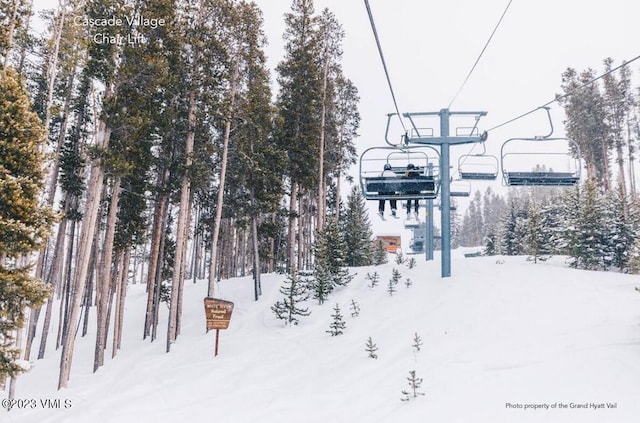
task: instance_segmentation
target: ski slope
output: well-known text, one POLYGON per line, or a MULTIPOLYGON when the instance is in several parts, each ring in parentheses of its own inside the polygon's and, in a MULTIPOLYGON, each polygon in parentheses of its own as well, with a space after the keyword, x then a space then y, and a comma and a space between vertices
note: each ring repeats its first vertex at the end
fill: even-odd
MULTIPOLYGON (((221 281, 217 296, 236 303, 229 329, 220 332, 219 356, 213 358, 214 332, 206 333, 202 300, 207 283, 185 284, 184 319, 181 334, 169 354, 165 353, 165 326, 156 343, 141 340, 146 296, 143 285, 129 286, 122 350, 96 373, 92 373, 94 337, 78 340, 68 390, 56 391, 59 353, 50 348, 46 358, 35 362, 32 370, 18 379, 16 394, 22 405, 2 414, 0 421, 9 423, 112 422, 227 422, 231 423, 422 422, 457 423, 582 422, 632 423, 640 420, 640 293, 634 291, 639 276, 568 269, 561 256, 544 263, 533 264, 522 257, 492 257, 464 258, 461 250, 453 251, 452 278, 440 279, 440 261, 426 262, 418 255, 416 268, 395 264, 393 255, 387 265, 350 269, 357 274, 349 286, 336 291, 323 306, 308 302, 312 314, 295 327, 284 327, 269 308, 280 296, 278 290, 284 275, 263 275, 263 294, 259 302, 252 301, 252 283, 249 277, 221 281), (418 390, 426 394, 406 402, 401 401, 411 369, 424 381, 418 390), (333 337, 327 333, 336 302, 340 307, 346 323, 345 334, 333 337), (393 267, 404 276, 391 297, 386 289, 393 267), (369 358, 364 345, 369 336, 377 344, 378 359, 369 358), (381 276, 378 286, 370 289, 364 276, 375 271, 381 276), (354 299, 360 307, 360 316, 351 317, 349 306, 354 299), (412 346, 416 332, 424 342, 419 353, 412 346), (414 283, 410 288, 403 285, 407 276, 414 283)), ((166 307, 161 322, 166 322, 166 307)))

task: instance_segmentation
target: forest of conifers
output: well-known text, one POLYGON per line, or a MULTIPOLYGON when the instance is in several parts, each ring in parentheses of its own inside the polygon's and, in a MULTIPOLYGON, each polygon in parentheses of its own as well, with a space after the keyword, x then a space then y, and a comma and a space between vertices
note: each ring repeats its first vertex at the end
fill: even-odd
POLYGON ((0 57, 2 64, 0 165, 2 205, 0 317, 2 321, 0 377, 15 376, 21 369, 15 362, 17 345, 24 345, 21 355, 26 361, 43 356, 48 341, 62 349, 59 387, 67 386, 76 337, 93 331, 96 335, 94 370, 102 366, 109 346, 113 356, 118 352, 126 290, 128 283, 147 283, 148 296, 147 319, 141 335, 154 341, 166 329, 168 351, 180 332, 181 292, 186 279, 209 278, 207 296, 215 295, 216 280, 253 273, 258 299, 260 273, 309 267, 314 231, 325 226, 326 210, 335 217, 340 209, 340 183, 355 157, 354 139, 359 125, 357 90, 341 69, 343 29, 329 9, 316 13, 311 0, 294 0, 286 19, 286 49, 274 75, 279 87, 277 96, 272 94, 272 76, 265 64, 261 11, 252 2, 231 0, 159 1, 114 0, 62 1, 56 9, 40 13, 46 31, 35 31, 31 1, 0 1, 0 57), (60 328, 51 327, 53 298, 61 299, 60 328), (163 302, 170 304, 169 322, 160 325, 157 312, 163 302), (95 306, 95 322, 87 316, 95 306), (39 324, 43 337, 34 339, 39 324))
MULTIPOLYGON (((43 357, 50 342, 61 352, 59 388, 68 386, 76 338, 91 333, 95 335, 94 371, 119 352, 127 284, 146 283, 148 298, 142 337, 152 341, 166 336, 167 352, 180 333, 183 286, 187 280, 208 279, 206 296, 216 296, 216 280, 253 274, 256 301, 260 294, 260 273, 311 268, 322 246, 320 233, 343 234, 347 252, 369 253, 371 234, 358 190, 342 186, 356 157, 355 140, 360 123, 358 90, 341 68, 343 29, 330 10, 314 11, 313 0, 292 0, 290 12, 285 15, 285 50, 275 70, 266 67, 262 14, 253 2, 237 0, 61 0, 57 8, 35 15, 29 0, 0 0, 0 317, 0 383, 9 383, 23 370, 17 357, 27 361, 43 357), (162 303, 170 306, 168 322, 157 321, 162 303), (340 202, 345 190, 351 192, 347 206, 340 202), (55 299, 59 301, 59 317, 53 317, 55 299)), ((597 84, 583 85, 595 76, 593 69, 579 73, 569 68, 563 76, 567 133, 580 144, 593 197, 605 192, 617 192, 625 202, 619 209, 625 221, 629 255, 637 242, 630 234, 637 228, 634 159, 638 137, 638 90, 632 88, 630 70, 626 67, 597 84)), ((457 244, 480 246, 500 233, 507 245, 509 238, 541 240, 527 232, 534 221, 526 213, 531 203, 512 197, 514 209, 520 203, 520 233, 507 231, 507 203, 489 192, 481 208, 479 193, 461 223, 457 244)), ((572 254, 567 245, 555 252, 529 250, 529 246, 499 251, 495 241, 490 253, 519 254, 572 254)), ((370 256, 346 256, 345 265, 365 264, 370 256)), ((610 69, 613 61, 605 60, 605 70, 610 69)), ((583 203, 575 199, 574 212, 583 203)), ((614 210, 603 205, 599 212, 614 210)))

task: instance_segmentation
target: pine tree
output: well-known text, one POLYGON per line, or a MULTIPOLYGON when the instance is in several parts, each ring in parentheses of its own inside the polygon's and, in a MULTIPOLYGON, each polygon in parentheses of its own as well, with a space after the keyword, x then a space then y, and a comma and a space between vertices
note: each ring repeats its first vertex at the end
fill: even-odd
POLYGON ((358 303, 354 300, 352 299, 351 303, 350 304, 351 315, 352 317, 356 317, 359 316, 360 311, 360 307, 358 303))
POLYGON ((413 282, 408 278, 406 278, 405 281, 405 286, 408 288, 413 285, 413 282))
POLYGON ((393 279, 390 279, 387 287, 387 291, 391 297, 397 291, 396 287, 397 283, 394 283, 393 279))
POLYGON ((313 291, 313 298, 318 300, 319 304, 323 304, 326 300, 333 289, 332 280, 332 274, 324 261, 320 261, 315 263, 313 271, 313 280, 311 284, 311 287, 313 291))
POLYGON ((369 353, 368 355, 370 358, 377 359, 379 355, 375 354, 378 349, 377 345, 373 342, 372 337, 368 337, 368 338, 365 344, 365 351, 369 353))
POLYGON ((7 376, 13 377, 24 370, 15 361, 18 357, 18 350, 13 344, 15 331, 23 327, 26 308, 38 306, 44 302, 48 292, 43 283, 30 276, 30 265, 20 265, 18 259, 38 250, 46 240, 53 221, 53 215, 51 210, 40 205, 39 198, 43 185, 43 176, 41 171, 44 159, 41 151, 43 129, 40 120, 32 110, 25 90, 21 85, 15 71, 11 67, 0 71, 0 380, 7 376))
POLYGON ((417 263, 414 257, 412 257, 408 260, 407 260, 406 264, 409 269, 413 269, 417 264, 417 263))
POLYGON ((380 240, 376 240, 373 244, 373 264, 377 266, 388 262, 388 258, 387 251, 385 247, 384 242, 380 240))
POLYGON ((402 276, 399 270, 394 267, 392 270, 392 276, 390 280, 391 284, 392 282, 394 286, 397 286, 402 276))
MULTIPOLYGON (((287 152, 288 164, 285 173, 290 183, 291 190, 290 194, 288 240, 288 271, 296 266, 295 248, 296 244, 296 219, 302 213, 298 209, 298 193, 310 190, 317 186, 319 173, 319 145, 318 140, 321 129, 322 81, 322 73, 319 59, 322 55, 318 25, 318 17, 314 15, 313 0, 293 0, 290 13, 285 14, 285 57, 277 66, 277 81, 280 88, 276 104, 278 116, 275 137, 277 143, 287 152)), ((304 246, 298 245, 299 249, 304 246)))
POLYGON ((344 321, 338 304, 333 308, 334 312, 331 316, 333 320, 330 325, 330 330, 325 331, 333 336, 337 336, 343 334, 343 330, 346 328, 346 324, 344 321))
POLYGON ((516 199, 511 198, 509 202, 509 207, 507 212, 503 219, 503 226, 501 239, 502 253, 506 255, 518 255, 523 254, 524 248, 525 230, 525 219, 526 213, 516 199))
POLYGON ((558 193, 549 199, 548 203, 541 207, 542 219, 542 227, 545 249, 545 253, 550 255, 557 254, 562 255, 566 254, 566 246, 563 235, 564 227, 566 223, 562 215, 562 198, 558 193))
POLYGON ((418 352, 421 350, 421 347, 423 344, 421 337, 416 332, 414 335, 412 347, 418 352))
POLYGON ((562 88, 565 93, 571 93, 571 95, 560 97, 560 102, 563 106, 567 119, 565 123, 565 129, 568 137, 579 145, 581 154, 586 170, 586 179, 596 181, 605 191, 611 189, 610 159, 611 139, 606 119, 605 101, 598 84, 591 83, 596 75, 592 68, 579 73, 574 69, 568 68, 562 75, 562 88))
POLYGON ((327 295, 337 287, 346 285, 352 280, 353 276, 349 275, 348 269, 345 266, 345 245, 344 240, 336 219, 332 217, 327 219, 324 230, 317 234, 314 250, 315 254, 314 275, 315 280, 314 284, 315 298, 319 299, 320 303, 324 302, 327 295))
POLYGON ((302 308, 297 305, 307 300, 309 296, 306 290, 305 284, 301 280, 297 272, 289 274, 287 274, 287 278, 284 284, 280 289, 280 293, 284 295, 283 299, 275 303, 271 308, 278 319, 285 320, 285 323, 291 325, 297 325, 299 321, 298 316, 306 316, 311 315, 307 308, 302 308))
POLYGON ((531 200, 529 204, 528 215, 526 226, 526 236, 525 240, 526 246, 526 252, 535 263, 539 260, 543 261, 547 259, 549 250, 548 245, 549 240, 548 240, 544 231, 543 222, 543 216, 541 211, 535 200, 531 200))
POLYGON ((363 266, 372 264, 372 257, 373 253, 371 249, 372 245, 371 241, 372 233, 364 198, 358 188, 354 186, 347 200, 347 208, 343 224, 346 249, 346 263, 350 266, 363 266))
POLYGON ((483 255, 495 255, 499 253, 498 236, 494 225, 490 225, 485 236, 484 241, 485 249, 484 247, 483 255))
POLYGON ((573 202, 579 199, 577 203, 577 213, 570 220, 568 239, 568 250, 570 257, 570 266, 583 269, 592 270, 597 270, 602 268, 607 264, 603 261, 606 255, 606 250, 603 240, 606 229, 600 196, 593 182, 589 180, 585 182, 582 192, 576 191, 580 196, 572 198, 573 202))
POLYGON ((403 396, 402 401, 408 401, 412 398, 416 398, 419 396, 424 396, 425 394, 418 391, 423 381, 422 378, 417 378, 415 370, 411 370, 407 378, 410 389, 410 391, 404 390, 402 392, 403 396))
POLYGON ((376 272, 375 272, 372 274, 367 273, 366 278, 366 279, 370 281, 369 287, 372 288, 374 288, 378 284, 380 277, 378 273, 376 272))
POLYGON ((634 212, 620 184, 615 192, 606 197, 609 204, 606 208, 609 212, 610 216, 608 220, 608 224, 610 228, 610 244, 609 249, 612 254, 612 265, 623 272, 629 272, 630 262, 632 254, 632 247, 636 241, 637 222, 635 222, 634 212))

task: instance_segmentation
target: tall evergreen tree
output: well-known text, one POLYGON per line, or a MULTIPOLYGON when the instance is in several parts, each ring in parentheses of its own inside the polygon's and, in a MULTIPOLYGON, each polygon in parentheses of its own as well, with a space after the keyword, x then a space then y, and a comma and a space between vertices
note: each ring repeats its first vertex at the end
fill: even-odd
POLYGON ((543 224, 543 213, 540 207, 535 200, 532 199, 529 203, 527 214, 526 226, 525 251, 535 263, 546 260, 550 252, 549 245, 549 241, 546 236, 543 224))
POLYGON ((611 265, 624 273, 630 271, 630 262, 632 255, 632 248, 636 241, 637 235, 638 223, 636 214, 625 193, 621 185, 619 185, 615 192, 606 194, 605 201, 606 201, 605 208, 608 218, 606 220, 608 228, 609 250, 611 254, 611 265))
POLYGON ((346 267, 346 252, 347 248, 340 228, 336 219, 331 217, 327 219, 324 230, 317 234, 314 249, 315 260, 314 267, 314 298, 319 299, 320 303, 324 302, 328 294, 332 292, 336 287, 347 285, 353 278, 349 273, 346 267))
POLYGON ((39 200, 43 184, 42 170, 44 158, 41 152, 43 128, 38 116, 33 112, 25 90, 22 86, 15 71, 11 67, 0 71, 0 378, 16 375, 23 370, 15 361, 18 357, 18 350, 13 343, 15 330, 20 330, 24 323, 24 314, 26 307, 37 306, 45 300, 47 293, 46 287, 40 281, 30 277, 30 266, 22 264, 18 259, 35 251, 45 242, 53 221, 53 215, 50 209, 41 206, 39 200))
POLYGON ((347 200, 347 208, 343 223, 345 243, 346 245, 346 263, 350 266, 362 266, 372 264, 372 232, 365 201, 358 187, 354 186, 347 200))
MULTIPOLYGON (((565 94, 571 94, 560 99, 567 117, 565 124, 567 136, 579 145, 581 155, 587 171, 587 179, 597 179, 606 191, 612 186, 609 161, 611 144, 607 122, 603 96, 598 85, 589 82, 595 78, 595 72, 592 68, 579 73, 575 69, 569 68, 562 74, 562 88, 565 94)), ((574 150, 573 155, 578 154, 574 150)))
POLYGON ((286 167, 286 155, 273 140, 272 131, 274 111, 271 101, 271 93, 265 55, 263 49, 266 42, 262 30, 262 15, 254 4, 239 4, 241 18, 245 21, 247 48, 243 53, 243 79, 238 101, 238 107, 242 120, 234 131, 233 141, 235 146, 230 153, 228 172, 228 184, 225 190, 228 213, 236 218, 240 226, 247 226, 251 227, 253 257, 254 275, 256 279, 254 293, 257 301, 259 291, 260 257, 259 246, 262 241, 259 229, 260 219, 276 212, 284 192, 283 177, 280 171, 286 167))
POLYGON ((506 255, 518 255, 523 254, 524 250, 525 228, 525 222, 526 212, 515 198, 510 198, 507 212, 503 219, 501 242, 502 253, 506 255))
POLYGON ((573 267, 590 270, 598 270, 607 267, 607 260, 606 246, 603 242, 606 231, 606 227, 600 195, 595 185, 591 180, 586 181, 580 194, 577 212, 575 216, 575 221, 571 222, 571 232, 568 242, 568 250, 571 258, 570 265, 573 267))
MULTIPOLYGON (((320 113, 322 102, 322 80, 319 59, 321 55, 318 33, 318 19, 314 14, 313 0, 293 0, 290 13, 285 14, 285 57, 277 67, 277 80, 280 88, 276 104, 278 115, 276 139, 288 155, 288 165, 285 173, 289 181, 290 198, 289 211, 288 267, 290 271, 297 265, 295 253, 296 243, 296 219, 301 212, 298 208, 298 195, 316 187, 318 182, 319 156, 320 113)), ((303 245, 298 245, 299 250, 303 245)))

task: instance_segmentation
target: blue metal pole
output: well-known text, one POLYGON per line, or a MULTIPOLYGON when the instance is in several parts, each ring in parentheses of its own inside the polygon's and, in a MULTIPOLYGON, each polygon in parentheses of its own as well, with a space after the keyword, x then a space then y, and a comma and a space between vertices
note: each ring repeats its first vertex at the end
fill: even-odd
POLYGON ((440 195, 441 211, 441 277, 451 277, 451 249, 450 230, 451 230, 450 211, 450 146, 446 138, 449 138, 449 122, 450 114, 448 109, 442 109, 440 112, 440 135, 444 140, 441 145, 441 161, 440 165, 441 187, 440 195))

